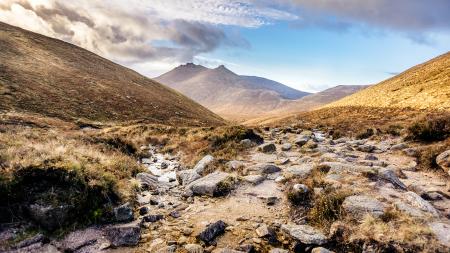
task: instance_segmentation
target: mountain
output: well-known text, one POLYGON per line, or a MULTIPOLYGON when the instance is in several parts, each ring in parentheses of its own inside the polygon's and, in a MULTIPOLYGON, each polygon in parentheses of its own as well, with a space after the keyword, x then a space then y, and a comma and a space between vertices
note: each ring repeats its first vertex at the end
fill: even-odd
POLYGON ((156 78, 156 80, 186 95, 216 113, 226 118, 240 120, 261 115, 278 107, 283 100, 290 99, 297 99, 310 94, 306 92, 299 91, 274 81, 259 77, 237 75, 222 65, 216 68, 212 69, 199 65, 190 63, 180 66, 156 78))
POLYGON ((33 113, 69 120, 84 119, 99 121, 115 121, 144 120, 149 122, 162 123, 197 125, 218 125, 224 122, 221 118, 183 95, 135 72, 81 48, 68 43, 24 30, 4 23, 0 23, 0 110, 33 113))
POLYGON ((411 68, 396 76, 371 87, 370 87, 329 105, 326 107, 358 106, 367 107, 385 107, 406 108, 435 110, 437 109, 450 110, 450 52, 447 53, 433 59, 424 63, 411 68))
POLYGON ((270 113, 292 113, 304 111, 308 111, 338 100, 355 93, 370 86, 363 85, 340 85, 325 90, 320 92, 309 95, 293 101, 286 101, 275 110, 270 113))

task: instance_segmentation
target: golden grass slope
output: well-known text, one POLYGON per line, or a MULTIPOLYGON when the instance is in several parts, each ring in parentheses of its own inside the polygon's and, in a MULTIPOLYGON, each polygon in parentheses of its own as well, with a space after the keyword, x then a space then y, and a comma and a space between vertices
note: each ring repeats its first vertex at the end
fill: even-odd
POLYGON ((183 125, 204 125, 208 126, 225 124, 223 119, 181 94, 135 72, 81 48, 65 42, 34 33, 0 22, 0 111, 13 111, 27 113, 34 113, 71 121, 80 119, 85 119, 104 122, 119 122, 135 120, 142 120, 146 122, 183 125))
POLYGON ((403 108, 410 107, 416 109, 443 110, 450 110, 450 52, 447 53, 422 64, 416 66, 394 77, 335 102, 325 106, 326 107, 358 106, 369 107, 394 107, 403 108))

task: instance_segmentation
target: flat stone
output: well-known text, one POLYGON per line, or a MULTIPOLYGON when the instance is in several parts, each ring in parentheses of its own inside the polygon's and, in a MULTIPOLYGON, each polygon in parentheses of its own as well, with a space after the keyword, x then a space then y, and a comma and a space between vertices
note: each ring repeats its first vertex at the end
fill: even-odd
POLYGON ((245 169, 250 174, 270 174, 275 173, 281 171, 281 170, 278 166, 271 164, 260 164, 252 166, 251 166, 245 169))
POLYGON ((304 164, 288 167, 284 172, 295 176, 301 178, 306 178, 311 174, 314 165, 311 163, 308 163, 304 164))
POLYGON ((254 185, 257 185, 261 183, 265 180, 265 176, 261 175, 247 175, 249 176, 245 176, 244 175, 243 180, 254 185))
POLYGON ((301 242, 304 244, 311 245, 321 245, 327 243, 328 240, 326 236, 320 231, 308 225, 282 225, 281 229, 292 237, 292 238, 301 242))
POLYGON ((260 150, 265 153, 272 153, 276 151, 276 147, 275 144, 271 143, 266 143, 268 144, 263 144, 259 146, 259 150, 260 150))
POLYGON ((191 170, 186 170, 178 171, 176 174, 177 179, 180 185, 188 185, 196 180, 201 178, 201 175, 197 173, 194 169, 189 169, 191 170))
POLYGON ((438 217, 439 215, 436 209, 428 202, 415 193, 410 191, 411 192, 406 192, 403 196, 408 203, 412 206, 417 208, 424 212, 425 212, 435 217, 438 217))
POLYGON ((112 245, 116 247, 125 246, 132 246, 137 245, 140 239, 141 227, 140 228, 141 223, 139 220, 134 222, 125 224, 110 226, 105 229, 105 235, 112 245))
POLYGON ((378 172, 379 177, 391 183, 395 187, 400 189, 405 190, 407 189, 406 185, 400 181, 396 174, 392 169, 386 168, 380 168, 378 172))
POLYGON ((373 216, 378 217, 384 214, 386 208, 384 204, 374 198, 368 196, 360 195, 350 196, 345 199, 342 206, 346 212, 352 216, 357 219, 362 219, 365 215, 369 214, 373 216))
POLYGON ((450 224, 439 222, 433 222, 429 224, 429 226, 432 231, 436 236, 436 237, 441 244, 447 247, 450 247, 450 224))

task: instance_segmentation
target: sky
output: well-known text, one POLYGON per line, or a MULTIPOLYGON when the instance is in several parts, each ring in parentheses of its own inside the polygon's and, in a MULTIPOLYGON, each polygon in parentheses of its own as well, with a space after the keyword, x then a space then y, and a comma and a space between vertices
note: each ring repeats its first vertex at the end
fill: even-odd
POLYGON ((183 63, 192 62, 212 68, 222 64, 238 74, 262 76, 304 91, 314 92, 338 85, 359 85, 374 84, 450 50, 450 0, 444 0, 264 0, 101 0, 0 0, 0 21, 73 43, 135 70, 149 77, 155 77, 183 63))

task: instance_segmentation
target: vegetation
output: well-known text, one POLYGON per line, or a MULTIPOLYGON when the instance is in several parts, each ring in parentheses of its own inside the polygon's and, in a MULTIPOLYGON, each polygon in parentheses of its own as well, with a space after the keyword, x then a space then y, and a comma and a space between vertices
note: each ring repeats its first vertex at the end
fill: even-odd
POLYGON ((408 129, 408 138, 417 141, 429 142, 445 140, 446 138, 450 137, 450 113, 446 113, 437 116, 435 115, 428 115, 413 123, 408 129))
POLYGON ((328 228, 333 222, 341 218, 343 214, 341 206, 344 201, 346 197, 350 195, 350 192, 345 190, 338 190, 333 188, 327 187, 323 191, 320 195, 315 197, 314 202, 312 207, 309 211, 307 215, 308 220, 316 226, 324 228, 328 228))

